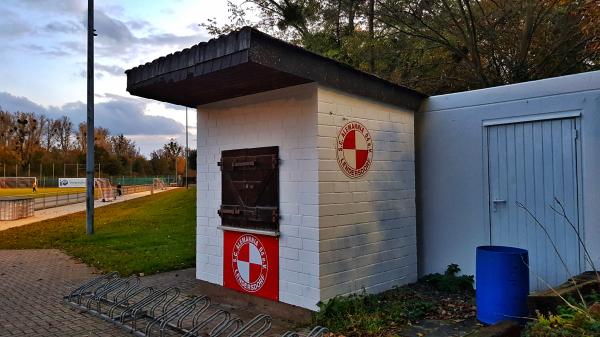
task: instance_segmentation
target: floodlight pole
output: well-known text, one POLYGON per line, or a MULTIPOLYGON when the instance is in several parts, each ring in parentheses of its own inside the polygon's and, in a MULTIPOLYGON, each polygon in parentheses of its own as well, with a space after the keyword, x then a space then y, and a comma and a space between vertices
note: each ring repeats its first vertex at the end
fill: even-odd
POLYGON ((189 155, 188 136, 188 110, 186 106, 186 135, 185 162, 185 177, 186 189, 190 188, 189 187, 188 178, 188 165, 189 155))
POLYGON ((87 52, 87 136, 86 171, 86 234, 91 236, 94 232, 94 170, 94 142, 95 138, 94 131, 94 45, 93 40, 95 35, 94 24, 94 0, 88 0, 88 19, 87 52))

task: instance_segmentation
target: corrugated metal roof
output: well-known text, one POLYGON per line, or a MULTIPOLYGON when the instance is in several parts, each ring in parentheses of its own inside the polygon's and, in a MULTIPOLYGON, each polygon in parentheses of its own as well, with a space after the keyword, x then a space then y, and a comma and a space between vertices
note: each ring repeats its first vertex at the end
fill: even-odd
POLYGON ((134 95, 191 107, 216 101, 309 82, 317 82, 323 85, 392 104, 416 110, 426 95, 355 69, 347 65, 313 53, 304 49, 272 37, 250 27, 245 27, 237 31, 157 59, 149 63, 127 70, 127 90, 134 95))

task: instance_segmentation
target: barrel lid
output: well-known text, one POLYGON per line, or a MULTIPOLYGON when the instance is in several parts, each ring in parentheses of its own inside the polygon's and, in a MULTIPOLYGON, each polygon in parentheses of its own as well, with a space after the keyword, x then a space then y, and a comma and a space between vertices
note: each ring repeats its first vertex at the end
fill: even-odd
POLYGON ((527 254, 528 252, 527 250, 520 248, 505 246, 490 245, 486 246, 478 246, 477 249, 479 251, 484 251, 492 253, 511 254, 527 254))

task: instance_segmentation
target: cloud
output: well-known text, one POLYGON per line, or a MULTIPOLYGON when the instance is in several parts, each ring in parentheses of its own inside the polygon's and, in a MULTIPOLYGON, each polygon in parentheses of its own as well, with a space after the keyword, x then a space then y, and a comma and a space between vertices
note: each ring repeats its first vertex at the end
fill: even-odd
POLYGON ((148 21, 144 20, 131 20, 126 22, 127 27, 131 29, 136 30, 151 29, 153 28, 152 24, 148 21))
POLYGON ((74 20, 70 20, 66 21, 53 21, 46 24, 41 30, 42 32, 53 33, 63 33, 70 34, 81 33, 84 31, 85 27, 82 26, 81 23, 74 20))
POLYGON ((79 13, 87 9, 87 4, 85 1, 77 0, 70 0, 50 1, 28 0, 20 0, 19 4, 29 9, 39 11, 45 12, 68 13, 79 13))
POLYGON ((21 111, 26 112, 41 112, 46 113, 47 109, 38 104, 31 101, 24 97, 20 97, 12 95, 6 92, 0 92, 0 108, 5 111, 7 110, 13 112, 21 111))
MULTIPOLYGON (((207 37, 199 33, 188 35, 180 35, 162 32, 156 33, 151 33, 144 36, 136 36, 130 29, 138 30, 143 27, 147 31, 156 31, 150 23, 145 21, 128 21, 126 22, 110 16, 101 10, 95 10, 95 28, 98 35, 96 38, 96 47, 97 51, 100 56, 113 57, 117 56, 123 59, 131 59, 133 55, 137 55, 142 54, 146 51, 166 46, 173 47, 180 49, 190 46, 206 39, 207 37)), ((87 18, 83 18, 82 24, 87 26, 87 18)))
POLYGON ((148 116, 143 113, 147 103, 140 100, 128 99, 113 99, 97 105, 96 110, 99 122, 113 132, 119 134, 121 133, 129 135, 174 135, 184 132, 184 126, 169 118, 161 116, 148 116))
POLYGON ((111 75, 118 76, 124 76, 125 69, 122 67, 115 65, 106 65, 97 63, 96 62, 94 66, 96 71, 103 72, 111 75))
MULTIPOLYGON (((99 37, 103 39, 108 39, 109 43, 123 44, 130 43, 134 43, 136 39, 127 26, 123 21, 111 17, 100 10, 95 10, 94 27, 99 37)), ((87 16, 82 23, 87 27, 87 16)), ((104 43, 108 42, 105 40, 104 43)))
MULTIPOLYGON (((13 47, 28 50, 45 56, 60 57, 86 54, 87 11, 84 2, 75 0, 59 1, 43 1, 29 0, 10 5, 0 2, 0 12, 3 18, 0 22, 0 38, 14 41, 17 45, 13 47), (21 14, 25 13, 34 18, 40 17, 34 20, 21 14), (31 48, 35 42, 37 48, 31 48)), ((94 9, 94 27, 96 31, 95 46, 97 56, 128 61, 161 47, 173 47, 177 49, 182 49, 209 38, 194 28, 194 33, 181 35, 162 31, 156 27, 151 22, 141 19, 133 19, 121 20, 106 11, 119 12, 112 7, 108 6, 102 9, 94 9)))
POLYGON ((2 7, 2 18, 0 21, 0 37, 8 39, 15 39, 15 40, 33 32, 33 29, 31 23, 29 23, 24 19, 17 13, 11 10, 2 7))
MULTIPOLYGON (((173 119, 161 116, 151 116, 145 114, 146 107, 150 101, 134 98, 112 95, 103 95, 108 100, 95 104, 95 125, 107 128, 113 134, 138 135, 146 135, 150 136, 163 135, 176 136, 184 132, 184 126, 173 119)), ((25 97, 18 97, 6 92, 0 92, 0 107, 4 110, 15 112, 19 111, 43 114, 51 118, 58 118, 62 116, 67 116, 76 124, 84 121, 87 109, 83 102, 71 102, 59 107, 53 106, 46 107, 31 101, 25 97)))

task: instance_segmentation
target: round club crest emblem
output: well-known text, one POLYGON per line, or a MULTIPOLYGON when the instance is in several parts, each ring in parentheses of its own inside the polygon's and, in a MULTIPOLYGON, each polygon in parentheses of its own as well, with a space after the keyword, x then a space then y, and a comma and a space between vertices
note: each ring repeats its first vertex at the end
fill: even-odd
POLYGON ((259 291, 264 285, 267 279, 268 265, 268 261, 265 249, 263 245, 258 238, 252 235, 246 234, 238 238, 234 245, 232 255, 232 264, 234 277, 239 286, 246 291, 251 292, 259 291))
POLYGON ((337 158, 338 164, 344 174, 350 178, 358 178, 364 176, 371 167, 373 154, 373 140, 367 128, 362 124, 353 120, 344 125, 339 131, 336 144, 337 150, 337 158))

